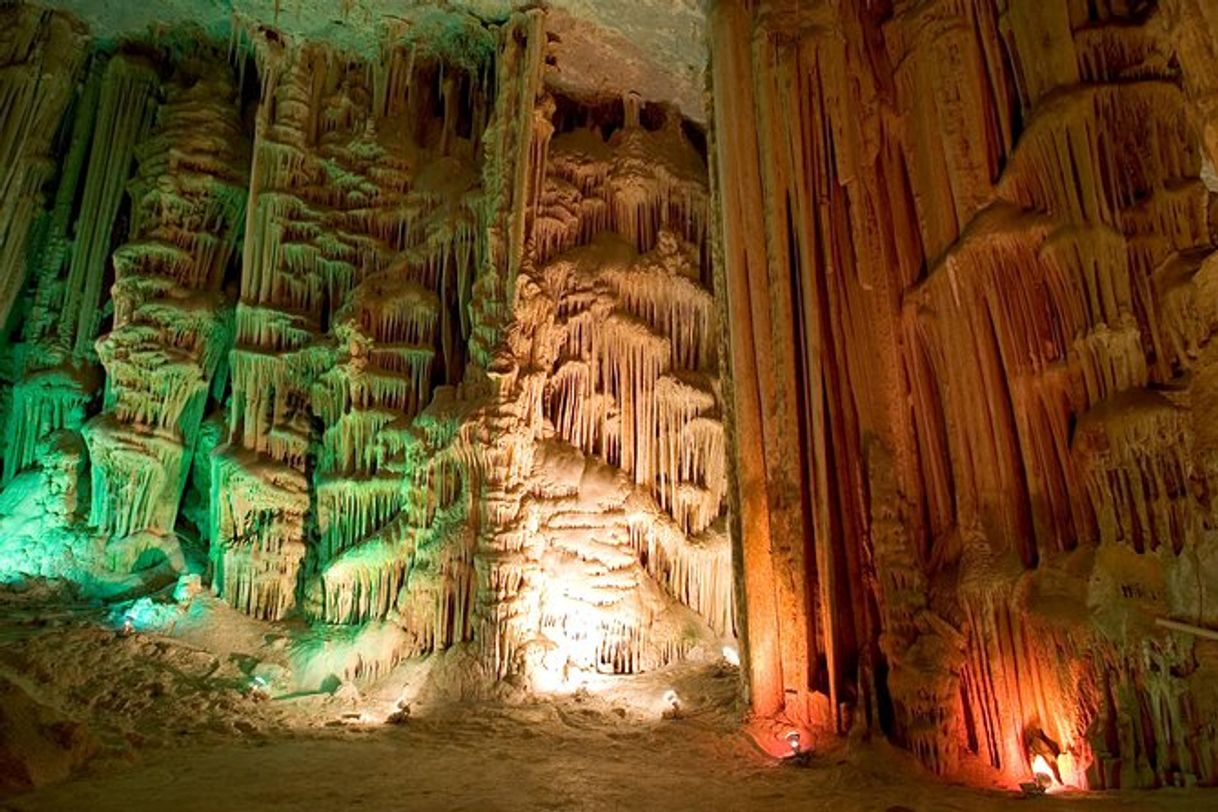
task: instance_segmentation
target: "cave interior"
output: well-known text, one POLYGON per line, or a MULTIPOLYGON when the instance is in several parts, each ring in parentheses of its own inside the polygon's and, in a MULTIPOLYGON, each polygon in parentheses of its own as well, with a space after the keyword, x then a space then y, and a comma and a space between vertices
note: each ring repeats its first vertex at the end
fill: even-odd
MULTIPOLYGON (((46 794, 187 739, 211 745, 365 735, 414 725, 400 757, 428 747, 428 715, 586 710, 593 722, 703 742, 713 762, 814 766, 838 754, 901 772, 927 809, 946 785, 983 810, 1010 796, 1110 797, 1201 808, 1218 782, 1218 145, 1218 7, 1210 0, 458 0, 180 0, 131 4, 84 0, 5 1, 0 11, 0 790, 35 809, 70 808, 46 794)), ((822 791, 807 771, 773 779, 793 803, 822 791)), ((503 807, 534 809, 550 786, 503 807)), ((837 807, 869 809, 865 787, 837 807)), ((640 745, 640 764, 668 757, 640 745)))

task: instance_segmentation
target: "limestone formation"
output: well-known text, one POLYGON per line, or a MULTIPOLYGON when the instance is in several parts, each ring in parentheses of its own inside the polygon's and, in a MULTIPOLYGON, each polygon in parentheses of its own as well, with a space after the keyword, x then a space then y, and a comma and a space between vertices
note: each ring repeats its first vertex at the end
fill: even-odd
POLYGON ((66 12, 0 5, 0 401, 4 490, 0 494, 0 581, 60 580, 95 598, 202 582, 255 628, 283 630, 302 673, 368 680, 409 659, 451 650, 455 681, 487 677, 497 691, 567 691, 717 653, 738 635, 752 726, 763 746, 849 735, 886 735, 943 776, 1040 778, 1085 789, 1217 783, 1218 519, 1218 12, 1208 0, 709 0, 702 15, 694 3, 430 2, 323 4, 233 3, 187 27, 174 1, 153 12, 71 0, 46 0, 110 30, 92 30, 66 12), (706 67, 706 111, 689 105, 706 67), (688 61, 678 51, 705 36, 705 53, 688 61), (651 46, 674 75, 649 69, 651 46), (642 30, 658 18, 684 30, 642 30))
POLYGON ((842 730, 860 724, 886 731, 937 772, 953 774, 975 758, 1017 780, 1032 773, 1033 743, 1049 751, 1057 779, 1082 788, 1214 782, 1212 668, 1197 638, 1156 625, 1158 618, 1211 627, 1214 452, 1210 428, 1214 208, 1205 178, 1213 175, 1213 14, 1205 3, 894 2, 889 4, 724 2, 710 10, 716 151, 736 437, 761 436, 759 449, 738 442, 732 454, 737 479, 754 707, 842 730))
POLYGON ((6 422, 5 471, 12 495, 34 493, 71 557, 39 554, 27 511, 11 510, 13 577, 60 575, 89 588, 151 566, 204 568, 215 593, 240 611, 270 622, 298 616, 318 626, 388 624, 399 632, 393 645, 362 652, 365 675, 411 656, 472 643, 491 672, 538 689, 576 688, 582 674, 639 672, 684 658, 696 644, 733 633, 731 564, 723 523, 726 488, 715 314, 709 280, 707 163, 677 110, 627 94, 596 102, 556 96, 550 87, 545 13, 528 10, 491 23, 457 10, 384 20, 379 52, 368 56, 239 21, 226 48, 202 41, 91 42, 63 16, 21 7, 4 12, 16 28, 4 80, 22 117, 7 118, 3 144, 25 195, 4 221, 6 277, 21 309, 6 422))

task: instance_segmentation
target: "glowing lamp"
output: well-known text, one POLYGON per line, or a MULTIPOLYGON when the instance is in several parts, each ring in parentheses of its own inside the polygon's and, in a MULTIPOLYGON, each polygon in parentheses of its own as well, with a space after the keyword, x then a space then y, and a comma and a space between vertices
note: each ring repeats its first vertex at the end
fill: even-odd
POLYGON ((730 646, 724 646, 722 649, 722 655, 725 661, 732 666, 739 667, 740 663, 739 655, 737 650, 730 646))
POLYGON ((249 682, 248 696, 256 700, 265 700, 270 698, 269 684, 262 676, 253 676, 249 682))
POLYGON ((679 718, 681 713, 680 702, 680 698, 674 690, 670 689, 662 695, 662 701, 664 708, 661 713, 661 717, 665 719, 672 719, 679 718))
POLYGON ((805 745, 800 731, 791 729, 781 739, 789 749, 789 753, 782 757, 783 763, 797 767, 806 767, 811 764, 812 756, 812 748, 805 745))
POLYGON ((1043 788, 1047 788, 1056 784, 1056 777, 1053 769, 1044 755, 1038 753, 1033 757, 1032 764, 1032 770, 1036 783, 1043 788))

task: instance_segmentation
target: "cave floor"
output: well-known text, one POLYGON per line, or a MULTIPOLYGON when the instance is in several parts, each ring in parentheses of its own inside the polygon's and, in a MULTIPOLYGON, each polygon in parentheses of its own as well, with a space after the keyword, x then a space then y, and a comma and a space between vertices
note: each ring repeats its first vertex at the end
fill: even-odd
MULTIPOLYGON (((837 741, 821 746, 806 768, 777 763, 760 752, 739 726, 738 671, 720 662, 691 664, 599 686, 587 694, 512 703, 431 698, 414 688, 410 717, 399 725, 382 722, 420 674, 401 676, 402 667, 365 689, 254 700, 239 687, 253 660, 265 660, 281 649, 285 631, 250 621, 205 598, 197 598, 167 633, 121 633, 97 609, 49 614, 40 607, 0 607, 0 677, 61 717, 82 722, 96 753, 75 767, 74 776, 0 800, 3 812, 80 812, 322 810, 726 810, 794 808, 896 812, 951 810, 1218 810, 1218 790, 1062 794, 1026 800, 1010 789, 984 789, 939 781, 919 768, 907 753, 882 742, 837 741), (660 718, 670 689, 683 703, 678 719, 660 718)), ((433 657, 422 677, 451 685, 462 663, 433 657)), ((0 740, 21 749, 21 732, 0 717, 0 740)), ((10 690, 0 695, 0 716, 19 721, 10 690)))
POLYGON ((643 726, 617 724, 596 713, 585 715, 553 704, 504 711, 480 710, 458 719, 414 720, 403 726, 343 731, 343 735, 271 738, 250 744, 190 747, 151 751, 121 769, 99 768, 94 774, 9 800, 4 810, 87 810, 97 812, 173 809, 177 812, 368 809, 451 810, 654 810, 819 809, 899 812, 941 810, 1127 810, 1218 809, 1218 794, 1194 790, 1042 797, 1029 801, 1008 792, 982 791, 940 783, 920 775, 904 755, 888 748, 863 747, 814 761, 808 768, 772 766, 738 736, 724 736, 717 723, 695 717, 643 726))

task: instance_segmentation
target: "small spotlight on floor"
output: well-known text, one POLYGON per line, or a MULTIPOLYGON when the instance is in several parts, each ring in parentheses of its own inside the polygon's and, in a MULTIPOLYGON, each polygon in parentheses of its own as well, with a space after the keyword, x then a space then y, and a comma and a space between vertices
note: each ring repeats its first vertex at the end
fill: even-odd
POLYGON ((246 695, 250 698, 256 701, 265 701, 270 699, 270 687, 267 681, 261 676, 253 676, 248 683, 246 695))
POLYGON ((790 730, 784 737, 786 743, 790 750, 790 755, 784 758, 784 763, 801 767, 808 766, 811 760, 812 752, 810 748, 805 749, 802 737, 800 732, 796 730, 790 730))

